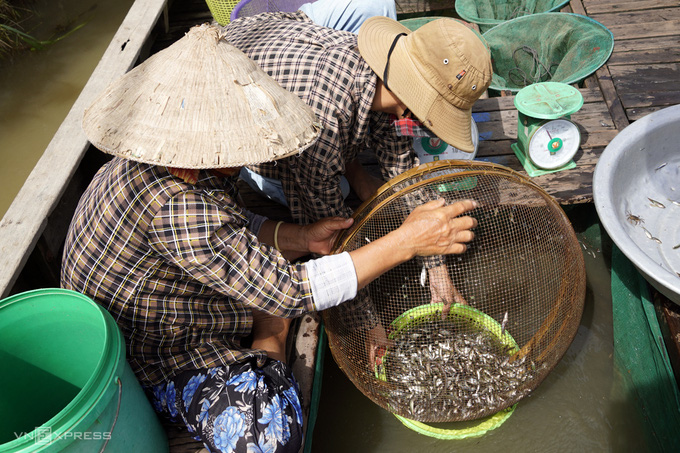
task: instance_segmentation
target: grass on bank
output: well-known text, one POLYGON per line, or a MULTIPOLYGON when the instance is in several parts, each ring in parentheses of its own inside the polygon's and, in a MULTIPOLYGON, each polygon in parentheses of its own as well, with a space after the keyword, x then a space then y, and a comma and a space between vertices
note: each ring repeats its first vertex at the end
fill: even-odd
POLYGON ((85 25, 84 23, 74 26, 69 29, 62 27, 60 31, 48 39, 43 40, 37 38, 24 29, 23 24, 34 15, 30 7, 34 0, 0 0, 0 60, 6 59, 21 51, 28 50, 40 50, 65 38, 85 25))

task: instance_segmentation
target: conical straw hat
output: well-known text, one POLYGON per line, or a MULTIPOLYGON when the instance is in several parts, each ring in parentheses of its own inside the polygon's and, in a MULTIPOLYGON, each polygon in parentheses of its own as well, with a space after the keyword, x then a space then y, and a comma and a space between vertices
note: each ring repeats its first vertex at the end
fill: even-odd
POLYGON ((193 28, 182 38, 167 48, 155 54, 110 85, 85 112, 82 127, 91 143, 104 152, 144 163, 190 169, 236 167, 276 160, 304 150, 316 140, 320 127, 312 110, 299 97, 283 88, 244 54, 226 41, 218 27, 206 24, 193 28))

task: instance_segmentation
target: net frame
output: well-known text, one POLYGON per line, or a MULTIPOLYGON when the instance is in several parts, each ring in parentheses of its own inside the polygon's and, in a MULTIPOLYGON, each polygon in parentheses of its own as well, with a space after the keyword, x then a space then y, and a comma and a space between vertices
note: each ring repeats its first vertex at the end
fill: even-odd
MULTIPOLYGON (((408 390, 408 383, 395 383, 378 376, 365 347, 372 324, 381 323, 389 332, 391 323, 405 312, 430 303, 429 287, 422 282, 423 269, 428 263, 417 258, 401 265, 374 281, 352 301, 322 312, 331 352, 338 365, 359 390, 381 407, 408 419, 424 422, 446 422, 479 419, 512 406, 536 388, 560 360, 573 340, 579 325, 585 298, 585 266, 581 248, 568 218, 555 199, 529 179, 504 166, 478 161, 440 161, 422 165, 403 174, 382 186, 373 197, 356 209, 354 226, 336 240, 335 252, 350 251, 386 233, 396 226, 395 220, 384 213, 393 208, 401 220, 420 201, 419 191, 445 186, 449 191, 437 192, 450 202, 466 198, 476 199, 481 205, 469 214, 478 219, 479 225, 475 231, 476 237, 465 254, 445 257, 451 279, 472 307, 486 314, 511 335, 519 346, 509 360, 531 370, 531 377, 509 397, 470 411, 430 410, 420 413, 394 397, 408 390), (404 302, 392 294, 401 282, 404 302), (511 247, 522 246, 524 257, 511 253, 511 247), (521 291, 526 291, 526 303, 520 304, 521 291), (508 229, 513 234, 505 234, 491 235, 508 229), (532 288, 522 289, 528 283, 534 284, 532 288), (520 269, 529 275, 519 276, 520 269), (530 275, 543 278, 531 280, 530 275), (505 312, 509 320, 503 323, 505 312), (500 271, 491 269, 494 264, 500 271)), ((412 398, 426 399, 419 390, 412 398)), ((432 388, 442 383, 434 380, 432 388)))

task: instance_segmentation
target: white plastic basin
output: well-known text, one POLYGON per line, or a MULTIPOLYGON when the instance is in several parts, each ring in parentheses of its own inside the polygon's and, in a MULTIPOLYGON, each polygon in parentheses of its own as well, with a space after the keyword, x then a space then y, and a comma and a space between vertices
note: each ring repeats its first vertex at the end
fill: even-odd
POLYGON ((650 284, 673 302, 680 304, 680 105, 676 105, 655 112, 633 123, 618 134, 605 149, 597 164, 593 178, 593 193, 595 205, 602 224, 613 241, 627 258, 633 263, 650 284))

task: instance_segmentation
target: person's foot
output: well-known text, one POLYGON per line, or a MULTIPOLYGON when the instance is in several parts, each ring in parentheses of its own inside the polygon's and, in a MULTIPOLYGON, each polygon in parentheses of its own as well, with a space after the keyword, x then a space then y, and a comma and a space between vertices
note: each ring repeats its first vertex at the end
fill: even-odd
POLYGON ((270 358, 286 363, 286 345, 291 319, 281 318, 259 311, 253 309, 253 330, 252 328, 253 338, 252 347, 256 349, 261 349, 265 351, 270 358))

